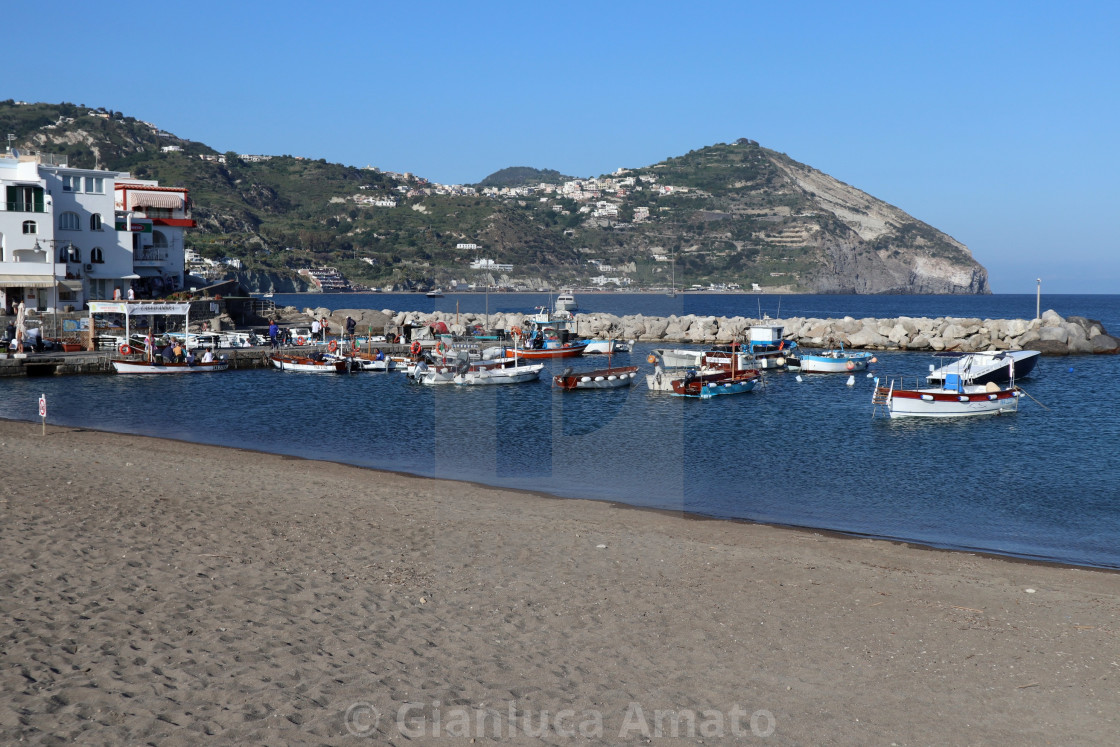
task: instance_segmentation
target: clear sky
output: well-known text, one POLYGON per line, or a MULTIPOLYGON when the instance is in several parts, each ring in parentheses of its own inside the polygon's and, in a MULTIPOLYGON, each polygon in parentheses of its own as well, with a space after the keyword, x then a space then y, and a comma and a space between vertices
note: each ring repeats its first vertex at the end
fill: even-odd
POLYGON ((531 166, 583 177, 651 164, 710 144, 748 137, 888 202, 965 243, 987 269, 996 293, 1034 293, 1038 277, 1045 293, 1120 293, 1120 231, 1117 224, 1120 159, 1120 12, 1115 2, 702 2, 530 2, 292 2, 288 0, 122 4, 59 0, 6 7, 4 98, 107 107, 224 151, 299 155, 416 174, 442 183, 470 183, 506 166, 531 166))

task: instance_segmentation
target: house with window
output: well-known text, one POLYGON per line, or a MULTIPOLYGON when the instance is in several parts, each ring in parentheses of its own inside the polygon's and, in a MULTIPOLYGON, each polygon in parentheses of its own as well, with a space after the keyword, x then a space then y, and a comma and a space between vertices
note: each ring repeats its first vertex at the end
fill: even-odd
POLYGON ((184 241, 184 230, 195 226, 191 213, 189 190, 181 188, 160 187, 157 181, 132 179, 125 175, 115 181, 115 206, 118 231, 131 236, 131 250, 134 273, 139 276, 137 284, 143 294, 157 297, 183 289, 185 280, 186 255, 184 241))
POLYGON ((0 156, 0 194, 4 195, 0 208, 0 299, 4 311, 11 313, 21 301, 29 309, 52 308, 57 301, 60 283, 65 277, 65 270, 58 267, 53 257, 54 214, 46 183, 39 173, 37 163, 13 151, 0 156))

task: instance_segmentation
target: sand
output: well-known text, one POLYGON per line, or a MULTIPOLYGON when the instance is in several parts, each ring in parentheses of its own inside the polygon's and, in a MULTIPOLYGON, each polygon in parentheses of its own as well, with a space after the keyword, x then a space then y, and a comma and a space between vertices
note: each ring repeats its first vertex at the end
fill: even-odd
POLYGON ((0 743, 162 744, 461 744, 498 742, 520 744, 1112 744, 1119 732, 1118 574, 733 522, 701 520, 589 501, 569 500, 222 448, 82 430, 0 421, 5 470, 0 510, 0 743))

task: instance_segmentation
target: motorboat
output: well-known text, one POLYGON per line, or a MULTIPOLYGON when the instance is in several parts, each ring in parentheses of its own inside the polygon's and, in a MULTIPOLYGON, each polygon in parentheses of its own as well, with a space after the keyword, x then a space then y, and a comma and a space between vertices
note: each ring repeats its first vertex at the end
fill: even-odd
POLYGON ((702 373, 692 370, 687 371, 684 376, 671 382, 674 396, 690 397, 709 399, 715 396, 745 393, 753 390, 761 376, 758 370, 728 370, 720 369, 709 373, 702 373))
POLYGON ((575 371, 571 368, 567 368, 560 374, 553 377, 554 385, 558 388, 565 391, 572 391, 582 389, 609 389, 627 387, 633 384, 639 369, 636 365, 583 371, 575 371))
POLYGON ((571 290, 565 289, 558 294, 555 300, 554 307, 554 311, 558 313, 566 312, 573 315, 578 309, 578 304, 571 290))
POLYGON ((434 288, 426 293, 427 298, 440 298, 444 297, 443 294, 442 289, 438 288, 434 288))
POLYGON ((926 377, 927 383, 943 385, 948 375, 956 374, 963 381, 970 384, 985 384, 989 382, 1000 384, 1009 383, 1013 380, 1027 377, 1032 373, 1040 357, 1040 352, 1033 350, 1015 350, 1013 351, 997 351, 962 354, 958 353, 938 353, 934 356, 939 358, 952 357, 952 361, 936 368, 931 364, 931 373, 926 377))
POLYGON ((634 340, 604 339, 587 339, 583 354, 602 354, 627 353, 631 350, 634 340))
POLYGON ((427 361, 422 359, 408 370, 408 378, 415 383, 427 385, 489 385, 519 383, 538 379, 545 365, 525 363, 520 360, 504 358, 489 360, 470 360, 464 355, 453 360, 436 363, 427 361))
POLYGON ((958 374, 948 373, 943 386, 906 388, 900 381, 892 380, 884 387, 876 377, 872 399, 874 416, 882 407, 890 418, 915 417, 942 418, 993 415, 1017 412, 1023 392, 1014 385, 1003 387, 993 381, 982 384, 967 384, 958 374))

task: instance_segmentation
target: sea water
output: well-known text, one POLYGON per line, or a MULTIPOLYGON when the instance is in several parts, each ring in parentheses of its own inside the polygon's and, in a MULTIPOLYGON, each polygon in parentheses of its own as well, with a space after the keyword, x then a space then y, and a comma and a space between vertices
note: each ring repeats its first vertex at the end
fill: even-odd
MULTIPOLYGON (((1111 356, 1043 357, 1032 377, 1021 382, 1028 393, 1017 414, 939 421, 872 418, 873 375, 920 380, 933 360, 928 354, 887 352, 849 387, 847 375, 766 374, 764 384, 751 393, 702 401, 649 392, 641 381, 629 389, 562 393, 551 386, 550 373, 606 365, 603 356, 554 361, 540 382, 498 387, 413 386, 398 372, 319 376, 260 369, 190 377, 80 376, 3 379, 0 417, 35 421, 39 394, 46 393, 50 423, 210 443, 452 479, 719 517, 823 529, 942 547, 1104 567, 1120 567, 1120 495, 1111 458, 1120 448, 1120 395, 1113 383, 1118 360, 1111 356)), ((907 316, 1034 316, 1002 309, 998 296, 961 302, 949 297, 852 297, 847 316, 886 316, 888 306, 907 316), (921 312, 920 304, 934 307, 972 306, 971 310, 921 312)), ((1061 313, 1091 316, 1120 329, 1120 296, 1088 296, 1049 305, 1061 313)), ((639 343, 630 355, 614 356, 613 365, 640 364, 645 374, 650 344, 639 343)), ((301 296, 307 306, 325 305, 341 296, 301 296)), ((376 294, 352 297, 341 308, 359 308, 354 298, 388 299, 376 294)), ((580 295, 581 306, 595 310, 591 295, 580 295)), ((826 296, 813 302, 823 309, 837 300, 826 296)), ((1016 297, 1005 304, 1018 309, 1025 299, 1016 297)))

